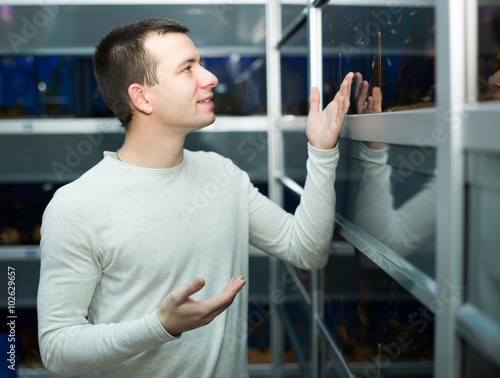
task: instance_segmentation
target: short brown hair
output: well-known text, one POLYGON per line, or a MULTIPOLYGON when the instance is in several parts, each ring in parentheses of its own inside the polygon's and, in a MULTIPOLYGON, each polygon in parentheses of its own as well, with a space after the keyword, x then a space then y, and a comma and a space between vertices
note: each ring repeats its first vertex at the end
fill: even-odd
POLYGON ((158 62, 156 57, 144 48, 144 42, 148 36, 155 34, 162 35, 168 33, 188 33, 189 29, 183 24, 175 20, 157 17, 133 22, 122 25, 113 30, 97 45, 93 60, 94 71, 99 91, 105 102, 125 128, 132 119, 133 115, 127 88, 134 83, 151 86, 159 83, 156 73, 158 62))

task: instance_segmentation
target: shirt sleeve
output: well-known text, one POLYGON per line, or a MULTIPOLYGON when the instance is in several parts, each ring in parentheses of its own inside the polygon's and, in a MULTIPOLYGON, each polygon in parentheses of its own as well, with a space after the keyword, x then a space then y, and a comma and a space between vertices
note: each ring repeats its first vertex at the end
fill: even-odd
POLYGON ((91 324, 88 317, 88 309, 102 273, 101 267, 96 252, 98 247, 93 240, 85 222, 72 199, 63 193, 57 192, 44 213, 42 224, 41 255, 41 272, 37 300, 40 350, 45 367, 56 377, 70 377, 103 370, 142 352, 153 349, 175 338, 167 333, 157 319, 155 313, 151 313, 141 318, 114 324, 91 324))
POLYGON ((406 256, 414 252, 423 245, 433 239, 435 232, 435 219, 436 183, 433 178, 424 186, 423 190, 409 200, 397 209, 395 208, 391 185, 391 166, 387 164, 388 150, 374 150, 361 143, 360 150, 361 163, 363 170, 358 197, 355 206, 355 224, 369 234, 402 256, 406 256))
POLYGON ((251 184, 249 192, 250 226, 250 243, 260 249, 272 255, 297 267, 305 269, 320 269, 326 265, 329 254, 333 232, 336 199, 334 185, 336 168, 338 163, 339 155, 338 146, 331 150, 318 150, 308 143, 307 175, 303 193, 298 207, 293 215, 287 212, 261 194, 251 184))

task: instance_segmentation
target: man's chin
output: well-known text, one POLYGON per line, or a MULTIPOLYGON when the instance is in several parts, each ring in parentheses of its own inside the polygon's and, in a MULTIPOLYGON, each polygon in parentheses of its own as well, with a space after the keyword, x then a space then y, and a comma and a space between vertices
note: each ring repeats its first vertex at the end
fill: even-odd
POLYGON ((214 114, 213 117, 207 119, 199 122, 198 124, 193 126, 193 128, 192 132, 200 130, 207 127, 211 125, 215 122, 216 118, 214 114))

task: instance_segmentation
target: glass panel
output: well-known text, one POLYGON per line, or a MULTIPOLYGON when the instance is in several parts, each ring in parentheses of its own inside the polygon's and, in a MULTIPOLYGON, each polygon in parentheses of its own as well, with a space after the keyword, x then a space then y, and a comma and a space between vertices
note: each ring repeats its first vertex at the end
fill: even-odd
MULTIPOLYGON (((424 147, 415 147, 392 145, 371 144, 372 149, 362 142, 339 139, 341 156, 337 169, 335 186, 337 198, 336 211, 344 217, 405 258, 430 277, 434 277, 435 260, 436 202, 437 183, 434 176, 435 162, 435 150, 424 147)), ((285 174, 303 186, 306 176, 305 162, 307 158, 307 138, 304 131, 283 132, 284 150, 285 174)), ((298 197, 289 190, 285 190, 284 195, 285 210, 293 213, 298 203, 298 197)))
POLYGON ((282 115, 306 115, 308 111, 309 82, 308 75, 308 38, 307 21, 291 36, 281 48, 281 81, 282 115))
POLYGON ((311 287, 310 288, 311 271, 304 270, 289 266, 288 270, 286 266, 284 268, 281 280, 284 286, 284 290, 287 300, 291 300, 295 301, 300 302, 307 308, 307 296, 310 300, 311 295, 310 291, 311 287))
POLYGON ((436 205, 437 182, 434 177, 435 151, 428 148, 393 145, 369 144, 341 139, 340 144, 341 157, 337 171, 336 185, 337 201, 337 212, 350 221, 403 257, 429 276, 434 277, 435 257, 436 205))
POLYGON ((478 48, 479 52, 478 63, 478 94, 479 100, 484 101, 500 100, 500 5, 494 6, 480 6, 478 14, 479 18, 478 23, 479 27, 478 32, 478 48))
POLYGON ((90 58, 62 57, 39 57, 27 56, 25 57, 6 57, 0 58, 1 73, 0 84, 1 95, 0 100, 0 117, 5 118, 28 117, 59 117, 88 116, 92 112, 106 116, 111 115, 97 93, 96 85, 93 76, 90 58))
POLYGON ((0 245, 32 245, 39 244, 40 240, 40 228, 43 211, 60 185, 45 184, 43 185, 0 185, 0 245))
POLYGON ((282 81, 281 85, 282 103, 282 115, 308 115, 308 98, 309 94, 308 79, 308 59, 305 54, 289 54, 282 54, 281 63, 281 71, 282 81))
POLYGON ((473 154, 469 153, 467 159, 468 164, 467 207, 467 272, 467 300, 475 305, 500 324, 500 275, 499 271, 500 263, 500 256, 499 252, 500 238, 499 228, 500 220, 500 178, 498 174, 500 170, 500 155, 473 154))
POLYGON ((326 6, 323 12, 323 62, 325 103, 334 96, 344 76, 350 71, 362 73, 363 79, 370 83, 370 88, 377 87, 381 88, 384 95, 381 105, 382 111, 393 111, 429 107, 435 105, 435 33, 434 12, 432 8, 418 7, 418 3, 413 7, 389 6, 385 7, 363 6, 326 6))
MULTIPOLYGON (((395 281, 346 241, 336 234, 335 249, 325 269, 324 290, 324 319, 330 332, 353 374, 357 377, 433 377, 434 314, 421 304, 395 281)), ((327 364, 326 369, 334 377, 333 368, 327 364)), ((436 302, 436 312, 445 304, 436 302)))
POLYGON ((229 56, 205 57, 203 61, 205 68, 217 76, 219 83, 214 89, 215 94, 214 111, 216 115, 265 115, 267 111, 266 76, 266 66, 264 57, 244 56, 234 53, 229 56))
POLYGON ((269 258, 266 256, 251 256, 249 260, 249 288, 248 323, 248 362, 252 364, 271 363, 270 334, 270 321, 273 311, 269 297, 269 290, 268 285, 269 279, 269 258))
POLYGON ((288 28, 292 21, 294 21, 297 16, 303 11, 306 6, 307 8, 307 0, 306 2, 305 0, 303 5, 287 4, 285 4, 281 6, 282 25, 282 31, 288 28))
MULTIPOLYGON (((65 117, 113 117, 99 94, 94 76, 90 57, 52 56, 26 56, 24 57, 0 57, 0 118, 65 117)), ((205 56, 204 66, 218 77, 219 85, 214 88, 215 96, 215 113, 219 115, 251 115, 266 114, 267 109, 265 60, 263 56, 245 56, 236 53, 225 56, 205 56)))
POLYGON ((271 310, 269 305, 270 301, 261 301, 254 303, 249 303, 248 328, 248 361, 250 364, 271 363, 270 335, 270 320, 271 310))
POLYGON ((500 377, 500 368, 492 363, 493 362, 487 360, 471 346, 465 343, 464 350, 464 365, 463 378, 476 378, 479 371, 481 378, 496 378, 500 377))
MULTIPOLYGON (((284 171, 285 175, 291 178, 303 186, 305 182, 306 174, 306 161, 308 157, 308 152, 307 145, 308 141, 305 130, 305 121, 304 124, 304 129, 296 131, 283 131, 283 155, 284 171)), ((291 210, 287 210, 293 212, 298 204, 298 199, 291 210)))
POLYGON ((289 303, 287 299, 287 303, 285 309, 289 321, 294 333, 293 336, 286 332, 283 360, 284 363, 297 363, 301 358, 309 364, 310 360, 311 323, 310 318, 307 311, 299 304, 289 303), (295 346, 298 350, 294 351, 294 343, 290 342, 292 337, 294 338, 295 346))

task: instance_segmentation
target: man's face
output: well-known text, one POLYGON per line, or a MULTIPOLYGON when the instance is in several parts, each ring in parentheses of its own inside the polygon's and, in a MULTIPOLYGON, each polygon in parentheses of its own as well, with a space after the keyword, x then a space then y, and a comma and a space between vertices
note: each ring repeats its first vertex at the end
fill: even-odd
POLYGON ((201 64, 202 58, 192 41, 187 35, 179 33, 168 33, 164 35, 156 35, 148 38, 145 43, 145 48, 157 56, 159 63, 157 69, 158 84, 149 88, 150 98, 153 108, 152 116, 163 125, 175 130, 185 133, 199 129, 211 124, 215 121, 214 108, 212 88, 218 84, 217 77, 205 69, 201 64))
POLYGON ((494 71, 493 73, 488 80, 488 99, 491 100, 500 100, 500 54, 498 54, 493 63, 493 67, 494 71))

